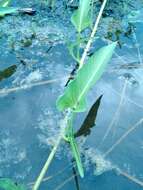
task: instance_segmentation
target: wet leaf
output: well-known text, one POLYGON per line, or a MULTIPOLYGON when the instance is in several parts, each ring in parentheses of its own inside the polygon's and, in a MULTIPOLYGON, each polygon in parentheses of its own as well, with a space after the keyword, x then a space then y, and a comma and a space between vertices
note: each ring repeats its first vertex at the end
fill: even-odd
POLYGON ((89 0, 80 0, 79 8, 74 12, 72 16, 71 21, 75 27, 76 29, 79 33, 86 28, 90 26, 91 22, 90 11, 91 6, 90 5, 91 1, 89 0))
POLYGON ((16 65, 13 65, 9 67, 2 71, 0 71, 0 81, 2 81, 4 79, 8 78, 13 75, 16 71, 17 67, 16 65))
POLYGON ((2 188, 4 190, 27 190, 21 185, 19 185, 14 182, 10 179, 5 178, 1 178, 3 179, 0 179, 0 188, 2 188))
POLYGON ((95 83, 99 80, 103 73, 113 53, 117 43, 115 42, 111 44, 103 47, 93 54, 88 60, 87 64, 84 64, 82 68, 78 70, 77 74, 75 77, 68 85, 65 89, 64 94, 58 98, 57 103, 57 108, 61 111, 70 108, 75 112, 81 112, 86 110, 86 101, 85 99, 88 92, 95 83))
POLYGON ((95 126, 95 123, 97 115, 101 100, 102 96, 103 95, 101 95, 92 106, 89 111, 80 129, 75 133, 74 137, 79 137, 83 135, 86 136, 90 134, 91 132, 91 128, 95 126))

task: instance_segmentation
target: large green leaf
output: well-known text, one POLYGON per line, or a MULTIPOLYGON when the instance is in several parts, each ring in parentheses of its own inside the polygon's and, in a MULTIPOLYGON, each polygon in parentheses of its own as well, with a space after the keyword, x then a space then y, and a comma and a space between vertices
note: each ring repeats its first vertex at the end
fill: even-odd
POLYGON ((24 187, 15 183, 10 179, 5 178, 1 178, 0 181, 0 190, 2 188, 4 190, 26 190, 24 187))
POLYGON ((57 108, 61 111, 70 108, 74 111, 77 112, 85 111, 85 101, 86 96, 91 87, 94 85, 101 76, 103 73, 113 53, 117 43, 115 42, 107 46, 105 46, 100 49, 91 56, 86 64, 84 64, 82 68, 78 71, 76 77, 75 75, 75 79, 71 81, 65 89, 64 94, 58 98, 57 103, 57 108), (84 105, 83 103, 84 101, 84 105))
POLYGON ((80 0, 79 4, 79 8, 74 12, 71 18, 71 22, 72 22, 76 29, 79 33, 86 28, 90 26, 91 22, 90 10, 91 6, 90 7, 91 0, 80 0))
POLYGON ((0 7, 6 7, 10 4, 11 0, 0 0, 0 7))
POLYGON ((17 13, 19 9, 20 8, 8 7, 0 7, 0 17, 2 17, 8 14, 17 13))

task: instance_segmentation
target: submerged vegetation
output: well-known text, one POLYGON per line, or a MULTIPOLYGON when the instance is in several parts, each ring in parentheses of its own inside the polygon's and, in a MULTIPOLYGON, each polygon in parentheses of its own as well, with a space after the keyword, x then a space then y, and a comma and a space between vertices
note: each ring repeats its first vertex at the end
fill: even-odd
MULTIPOLYGON (((128 10, 127 6, 130 2, 121 1, 119 2, 107 0, 93 0, 63 1, 62 7, 63 6, 67 12, 66 16, 71 24, 74 31, 70 37, 71 38, 63 37, 66 42, 66 47, 72 60, 74 67, 70 74, 66 79, 64 89, 62 95, 58 96, 55 105, 62 116, 62 120, 58 122, 60 130, 57 138, 48 156, 48 157, 37 178, 29 189, 36 190, 40 189, 40 186, 43 181, 46 174, 49 170, 49 167, 60 145, 64 142, 70 150, 72 157, 71 166, 72 164, 77 189, 79 189, 78 184, 78 175, 83 179, 85 175, 85 171, 83 161, 83 152, 80 148, 77 138, 84 137, 91 133, 91 128, 95 126, 95 122, 97 114, 103 95, 100 95, 99 97, 91 107, 89 110, 87 102, 89 93, 104 73, 114 53, 117 46, 121 48, 124 42, 120 39, 122 35, 129 39, 133 31, 134 33, 134 27, 133 23, 129 21, 126 26, 125 30, 122 29, 116 7, 118 3, 122 6, 124 5, 124 11, 128 10), (74 124, 78 114, 89 111, 89 112, 81 125, 77 128, 74 124), (104 45, 96 45, 97 39, 101 39, 104 41, 104 45), (104 22, 110 22, 103 30, 102 26, 99 27, 102 22, 102 18, 104 26, 104 22), (115 21, 113 18, 114 16, 118 18, 115 21), (107 17, 107 21, 103 20, 107 17)), ((18 51, 31 47, 38 36, 35 31, 35 27, 33 23, 32 28, 32 33, 16 42, 11 39, 9 40, 11 49, 15 54, 18 61, 18 65, 14 64, 0 71, 0 82, 14 75, 19 66, 30 67, 18 51), (16 48, 16 43, 19 43, 20 49, 16 48)), ((0 0, 0 14, 1 20, 6 19, 7 15, 9 17, 17 16, 23 14, 27 14, 32 17, 36 12, 36 8, 26 7, 13 6, 11 0, 0 0)), ((30 187, 13 182, 10 178, 0 178, 0 188, 7 190, 26 190, 30 187)), ((38 0, 39 6, 46 6, 46 10, 53 14, 56 14, 57 4, 57 0, 38 0)), ((47 39, 40 37, 41 42, 48 40, 48 44, 49 46, 45 54, 48 54, 54 46, 58 39, 58 33, 52 42, 52 36, 48 36, 47 39)), ((124 139, 130 132, 136 128, 136 124, 131 130, 124 134, 102 157, 106 157, 112 149, 124 139)), ((106 132, 112 128, 112 121, 110 125, 106 132)), ((121 170, 117 171, 123 175, 125 175, 121 170)), ((142 119, 137 125, 142 124, 142 119)), ((97 167, 98 169, 98 163, 95 163, 97 167)), ((102 142, 105 140, 103 136, 102 142)), ((122 104, 121 100, 120 104, 122 104)))

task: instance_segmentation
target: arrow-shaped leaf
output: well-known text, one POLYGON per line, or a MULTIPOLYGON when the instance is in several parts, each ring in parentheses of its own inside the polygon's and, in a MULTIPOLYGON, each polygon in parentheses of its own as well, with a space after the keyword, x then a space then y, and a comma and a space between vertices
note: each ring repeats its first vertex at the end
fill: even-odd
POLYGON ((116 42, 113 43, 107 46, 103 47, 93 54, 94 55, 90 57, 87 63, 83 65, 83 66, 77 73, 74 80, 71 81, 65 89, 64 94, 58 98, 57 103, 57 108, 61 111, 62 111, 71 107, 72 111, 79 112, 85 111, 86 107, 85 100, 87 94, 91 87, 99 80, 105 69, 109 60, 110 60, 116 46, 116 42))

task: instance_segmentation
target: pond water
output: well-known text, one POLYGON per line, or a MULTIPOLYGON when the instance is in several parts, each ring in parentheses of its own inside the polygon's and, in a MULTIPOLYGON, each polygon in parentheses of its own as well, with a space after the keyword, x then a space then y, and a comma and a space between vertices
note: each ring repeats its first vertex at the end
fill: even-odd
MULTIPOLYGON (((42 1, 14 1, 13 6, 32 7, 37 11, 35 15, 9 15, 0 20, 0 129, 0 177, 10 178, 19 183, 26 184, 27 188, 31 189, 31 184, 34 182, 47 158, 52 146, 56 141, 60 130, 59 125, 62 119, 62 116, 56 109, 55 103, 58 96, 62 93, 69 74, 73 68, 75 63, 69 54, 66 43, 67 39, 72 39, 75 33, 74 29, 70 22, 71 9, 65 9, 62 3, 64 1, 58 1, 56 10, 52 11, 42 1)), ((106 43, 107 39, 114 39, 119 38, 119 44, 107 69, 102 77, 91 91, 88 97, 88 104, 90 108, 99 96, 103 95, 101 99, 96 119, 96 124, 91 130, 90 135, 78 139, 84 165, 85 176, 82 180, 79 176, 75 180, 71 153, 67 145, 62 142, 50 167, 45 180, 40 187, 41 190, 59 190, 57 189, 70 190, 78 189, 87 190, 127 190, 139 190, 143 189, 143 166, 142 162, 143 158, 143 118, 142 114, 143 106, 143 67, 142 62, 143 58, 142 21, 143 16, 142 1, 138 0, 135 6, 132 1, 124 1, 128 11, 123 11, 121 5, 115 2, 117 6, 108 5, 107 13, 111 12, 111 6, 116 8, 115 15, 111 15, 114 19, 105 16, 101 23, 98 34, 100 38, 96 40, 94 45, 98 48, 102 45, 106 43)), ((83 122, 88 112, 77 115, 74 128, 79 129, 83 122)))

